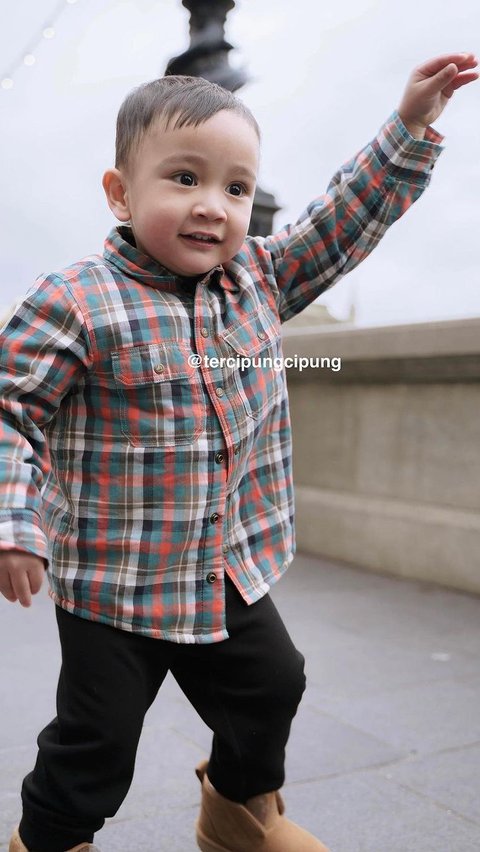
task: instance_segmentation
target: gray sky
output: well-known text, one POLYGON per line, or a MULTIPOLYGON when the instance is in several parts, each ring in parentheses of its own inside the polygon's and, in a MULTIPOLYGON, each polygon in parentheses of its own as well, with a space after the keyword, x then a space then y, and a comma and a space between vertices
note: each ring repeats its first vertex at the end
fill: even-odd
MULTIPOLYGON (((104 238, 115 221, 107 207, 101 186, 103 171, 113 163, 115 117, 123 97, 133 86, 161 75, 169 58, 188 46, 188 14, 179 0, 77 0, 58 16, 55 37, 39 45, 35 66, 17 68, 12 90, 0 90, 1 233, 0 306, 20 298, 39 274, 57 269, 88 254, 101 251, 104 238)), ((480 4, 475 0, 440 3, 436 0, 339 0, 323 3, 318 0, 239 0, 227 20, 227 37, 239 50, 234 62, 245 63, 253 80, 238 93, 255 113, 264 132, 260 184, 274 193, 282 207, 274 225, 278 228, 296 218, 312 198, 324 192, 334 171, 368 142, 397 105, 411 70, 426 59, 445 52, 469 50, 480 54, 480 4)), ((480 178, 480 81, 456 93, 435 126, 447 139, 429 188, 417 204, 388 233, 373 255, 320 300, 341 318, 354 300, 359 324, 368 325, 480 316, 480 265, 478 257, 480 178)), ((59 0, 20 0, 5 8, 0 36, 1 78, 59 7, 59 0)))

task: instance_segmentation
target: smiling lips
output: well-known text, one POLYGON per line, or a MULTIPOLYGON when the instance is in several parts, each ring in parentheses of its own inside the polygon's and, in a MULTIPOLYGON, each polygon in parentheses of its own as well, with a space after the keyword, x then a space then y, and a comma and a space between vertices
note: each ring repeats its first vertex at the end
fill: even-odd
POLYGON ((190 234, 180 234, 184 239, 188 239, 192 243, 194 243, 198 245, 211 246, 219 243, 220 241, 218 237, 214 234, 201 232, 194 232, 190 234))

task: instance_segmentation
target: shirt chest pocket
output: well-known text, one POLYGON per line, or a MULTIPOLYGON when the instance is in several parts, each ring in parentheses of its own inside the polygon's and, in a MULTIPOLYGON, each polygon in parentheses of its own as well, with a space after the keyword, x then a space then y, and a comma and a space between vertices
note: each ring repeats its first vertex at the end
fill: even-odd
POLYGON ((279 322, 270 310, 262 306, 258 310, 248 316, 241 325, 228 328, 221 335, 228 348, 228 355, 234 358, 234 381, 248 415, 256 419, 262 418, 281 398, 284 386, 282 363, 282 349, 279 322))
POLYGON ((114 379, 120 402, 121 429, 132 445, 138 447, 171 446, 193 443, 205 429, 205 409, 202 390, 197 371, 189 362, 189 357, 192 353, 187 343, 180 341, 172 341, 124 348, 111 354, 114 379))

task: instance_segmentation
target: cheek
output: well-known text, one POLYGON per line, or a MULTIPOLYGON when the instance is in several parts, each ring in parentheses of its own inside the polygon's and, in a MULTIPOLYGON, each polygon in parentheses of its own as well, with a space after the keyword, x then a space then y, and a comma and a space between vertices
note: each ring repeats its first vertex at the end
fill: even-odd
POLYGON ((251 215, 251 209, 247 211, 242 211, 242 213, 237 215, 233 223, 232 232, 237 240, 243 241, 246 235, 250 221, 251 215))
POLYGON ((165 237, 178 229, 178 214, 176 215, 174 210, 169 209, 162 205, 157 204, 148 206, 143 209, 140 217, 142 229, 157 238, 163 236, 165 237))

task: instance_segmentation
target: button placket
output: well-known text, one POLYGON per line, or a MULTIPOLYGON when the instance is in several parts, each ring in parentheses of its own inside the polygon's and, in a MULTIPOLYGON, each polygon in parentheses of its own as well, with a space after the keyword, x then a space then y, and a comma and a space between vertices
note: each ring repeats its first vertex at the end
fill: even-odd
POLYGON ((235 387, 235 397, 239 396, 248 415, 258 420, 278 402, 282 388, 282 381, 274 367, 273 358, 277 358, 281 350, 281 342, 278 318, 266 305, 258 305, 257 310, 251 311, 240 324, 232 325, 221 331, 220 335, 229 355, 254 359, 241 364, 241 368, 232 370, 232 377, 235 387))
POLYGON ((195 333, 198 353, 202 359, 199 366, 210 402, 222 423, 226 419, 226 428, 230 429, 234 423, 235 414, 230 408, 230 396, 225 378, 225 373, 220 360, 225 354, 219 344, 217 324, 218 320, 219 306, 217 297, 206 288, 197 288, 198 300, 195 305, 195 315, 194 319, 196 326, 195 333))

